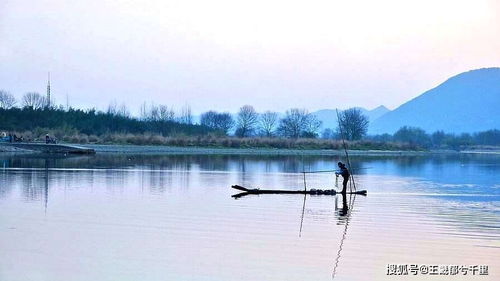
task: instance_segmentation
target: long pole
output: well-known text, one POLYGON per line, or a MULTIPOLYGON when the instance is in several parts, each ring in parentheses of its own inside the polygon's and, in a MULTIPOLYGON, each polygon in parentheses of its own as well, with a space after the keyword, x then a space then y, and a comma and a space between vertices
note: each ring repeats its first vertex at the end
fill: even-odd
MULTIPOLYGON (((350 176, 352 180, 352 183, 354 187, 355 192, 356 191, 356 187, 353 174, 352 173, 350 161, 345 140, 344 135, 341 124, 340 117, 338 110, 337 108, 336 110, 336 114, 337 114, 339 130, 341 135, 342 140, 345 153, 349 170, 350 172, 350 176)), ((352 190, 351 191, 352 193, 352 190)))
POLYGON ((304 162, 304 156, 302 153, 302 166, 303 170, 302 168, 303 172, 302 170, 303 175, 304 191, 306 191, 307 190, 306 179, 305 165, 304 162))

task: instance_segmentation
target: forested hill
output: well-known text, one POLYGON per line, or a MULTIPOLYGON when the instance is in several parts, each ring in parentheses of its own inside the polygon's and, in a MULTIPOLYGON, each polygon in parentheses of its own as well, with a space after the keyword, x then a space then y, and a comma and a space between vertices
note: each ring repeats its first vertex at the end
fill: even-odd
POLYGON ((9 131, 20 131, 33 130, 37 128, 48 128, 52 129, 57 128, 72 129, 84 134, 91 135, 101 135, 107 133, 154 133, 166 136, 174 134, 195 135, 202 135, 215 131, 205 126, 179 123, 174 121, 158 120, 146 120, 144 121, 129 117, 108 113, 101 112, 94 110, 86 110, 72 109, 66 110, 50 108, 37 109, 13 107, 9 109, 0 109, 0 130, 9 131))

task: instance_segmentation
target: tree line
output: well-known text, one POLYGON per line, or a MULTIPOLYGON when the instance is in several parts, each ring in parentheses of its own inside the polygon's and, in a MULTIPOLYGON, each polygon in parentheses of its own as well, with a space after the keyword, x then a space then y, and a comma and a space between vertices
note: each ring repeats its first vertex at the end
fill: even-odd
POLYGON ((215 131, 211 128, 201 125, 193 124, 191 112, 189 107, 184 107, 177 118, 170 108, 160 105, 145 106, 140 118, 133 118, 125 104, 119 105, 114 101, 109 105, 106 111, 76 109, 71 107, 56 106, 39 93, 33 92, 26 93, 22 98, 19 108, 16 100, 10 93, 0 90, 0 129, 10 131, 34 130, 38 128, 44 128, 49 129, 60 128, 68 130, 76 130, 80 133, 91 135, 100 135, 110 133, 130 133, 134 134, 153 133, 164 136, 173 135, 205 135, 215 131))
POLYGON ((229 112, 220 113, 215 111, 210 111, 203 113, 200 117, 200 124, 218 130, 227 136, 233 129, 235 136, 244 138, 249 137, 282 137, 295 139, 300 138, 315 138, 319 136, 318 132, 321 125, 321 121, 317 120, 316 116, 310 113, 305 109, 294 108, 287 110, 282 117, 276 112, 267 111, 261 114, 257 113, 253 106, 249 105, 245 105, 239 109, 235 119, 229 112))
MULTIPOLYGON (((47 127, 62 126, 72 127, 84 133, 100 134, 106 132, 127 132, 134 133, 147 131, 159 133, 164 136, 173 133, 198 134, 209 133, 227 136, 232 135, 243 138, 252 137, 279 137, 295 139, 302 138, 320 138, 321 121, 305 109, 295 108, 290 109, 281 115, 277 112, 267 111, 259 114, 252 105, 245 105, 241 107, 235 117, 227 112, 208 111, 201 114, 199 124, 194 124, 194 118, 188 105, 184 106, 179 113, 169 106, 143 103, 140 107, 140 114, 139 118, 134 118, 125 104, 120 105, 116 102, 110 103, 106 111, 99 111, 95 109, 84 110, 61 106, 57 107, 42 95, 36 92, 28 92, 22 98, 20 104, 16 107, 17 102, 13 95, 5 91, 0 90, 0 109, 2 113, 11 112, 2 118, 3 129, 12 130, 32 129, 37 126, 47 127), (34 122, 28 122, 34 118, 34 122)), ((345 132, 345 138, 349 140, 357 140, 365 135, 368 127, 368 119, 357 109, 353 108, 340 112, 340 127, 336 130, 345 132)))
POLYGON ((260 137, 297 139, 302 138, 314 138, 355 141, 363 141, 406 143, 416 147, 429 148, 456 148, 473 145, 498 145, 500 141, 500 131, 496 129, 478 133, 457 135, 438 131, 430 134, 419 128, 405 126, 393 134, 367 135, 369 120, 358 108, 352 108, 338 112, 338 128, 325 128, 320 132, 322 125, 315 115, 305 109, 293 108, 282 114, 270 111, 259 113, 250 105, 243 105, 235 115, 228 112, 207 111, 200 115, 198 125, 194 121, 194 117, 189 106, 185 105, 179 112, 166 105, 142 103, 138 117, 133 117, 125 104, 111 103, 104 112, 93 109, 84 110, 50 104, 45 97, 35 92, 26 93, 18 104, 15 98, 10 93, 0 90, 0 130, 32 130, 36 128, 70 128, 89 135, 101 135, 107 133, 154 133, 166 137, 174 135, 195 136, 200 135, 228 136, 233 135, 240 138, 256 138, 260 137))
POLYGON ((214 111, 209 111, 202 114, 200 120, 200 124, 222 132, 226 135, 230 134, 231 130, 234 130, 234 135, 238 137, 279 137, 295 139, 302 138, 333 138, 333 136, 342 136, 348 140, 358 140, 366 136, 369 122, 367 117, 361 113, 360 109, 352 108, 339 112, 339 125, 335 131, 331 129, 325 129, 321 135, 320 130, 323 124, 316 116, 305 109, 295 108, 290 109, 281 115, 277 112, 267 111, 259 113, 250 105, 245 105, 239 109, 239 111, 234 119, 230 113, 225 112, 221 113, 214 111))

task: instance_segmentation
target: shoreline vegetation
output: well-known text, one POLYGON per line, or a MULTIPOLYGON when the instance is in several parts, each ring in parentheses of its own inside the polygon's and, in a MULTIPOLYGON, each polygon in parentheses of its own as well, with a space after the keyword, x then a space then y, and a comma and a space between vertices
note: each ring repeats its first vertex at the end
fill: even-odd
MULTIPOLYGON (((344 150, 322 149, 293 149, 253 148, 231 148, 197 147, 159 146, 145 145, 112 145, 94 144, 92 145, 84 145, 85 147, 94 149, 98 153, 111 153, 134 154, 145 154, 200 155, 204 154, 209 155, 247 155, 290 156, 345 156, 344 150)), ((354 156, 411 156, 435 154, 457 154, 461 153, 488 154, 500 154, 500 148, 495 148, 479 149, 458 151, 450 150, 431 150, 427 151, 397 150, 348 150, 349 155, 354 156)))
MULTIPOLYGON (((244 155, 267 156, 345 156, 344 149, 317 149, 305 148, 301 149, 295 148, 276 148, 254 147, 239 148, 217 147, 181 146, 151 145, 115 144, 75 144, 88 148, 94 149, 97 153, 112 154, 125 154, 138 155, 142 154, 165 155, 244 155)), ((421 156, 435 154, 483 154, 500 155, 500 147, 486 147, 480 146, 461 151, 441 149, 442 150, 364 150, 348 149, 349 155, 354 156, 421 156)), ((0 153, 32 153, 34 152, 0 144, 0 153)), ((63 143, 66 144, 73 145, 73 143, 63 143)))
MULTIPOLYGON (((346 151, 336 143, 334 148, 291 147, 287 148, 259 147, 251 147, 247 146, 243 147, 205 146, 195 146, 163 145, 159 144, 155 145, 124 144, 110 143, 105 144, 91 143, 82 144, 80 143, 62 142, 61 144, 76 145, 93 149, 98 153, 113 154, 137 154, 174 155, 244 155, 267 156, 344 156, 346 151)), ((485 154, 500 155, 500 147, 496 146, 480 146, 470 147, 461 151, 445 149, 421 150, 399 149, 395 146, 388 149, 370 149, 359 147, 348 147, 348 153, 352 156, 421 156, 435 154, 485 154)), ((33 151, 26 150, 0 144, 0 153, 33 153, 33 151)))
MULTIPOLYGON (((466 150, 491 152, 500 150, 500 130, 493 129, 485 132, 454 134, 437 131, 430 134, 419 128, 404 126, 393 134, 367 135, 369 122, 359 109, 354 108, 338 112, 339 128, 333 129, 327 128, 320 134, 321 122, 305 109, 291 108, 281 117, 275 112, 257 113, 252 106, 244 105, 235 118, 229 113, 210 111, 202 113, 199 124, 194 122, 188 105, 178 116, 170 107, 152 105, 148 108, 145 104, 141 107, 141 117, 131 117, 126 107, 110 106, 106 112, 91 109, 87 110, 59 107, 46 103, 41 95, 29 92, 25 97, 22 107, 8 106, 0 106, 0 131, 5 139, 20 140, 24 142, 44 142, 46 134, 60 143, 84 145, 88 147, 96 147, 97 152, 110 151, 120 152, 130 150, 141 154, 141 150, 171 153, 191 153, 187 150, 199 151, 203 153, 260 154, 326 154, 336 155, 344 149, 342 139, 346 141, 349 150, 361 153, 393 154, 430 152, 435 151, 461 151, 466 150)), ((10 95, 3 92, 4 99, 10 95)))
MULTIPOLYGON (((281 149, 304 150, 344 150, 343 141, 338 139, 306 138, 258 137, 245 137, 225 136, 216 134, 212 134, 192 136, 183 135, 175 136, 164 136, 157 134, 146 133, 142 134, 120 133, 106 133, 99 136, 83 134, 73 130, 68 131, 65 129, 49 129, 37 128, 33 131, 12 132, 18 136, 22 136, 28 142, 45 142, 45 133, 56 137, 59 143, 65 144, 84 145, 160 146, 190 148, 207 148, 220 149, 224 148, 237 149, 281 149)), ((500 146, 490 145, 471 145, 463 144, 450 149, 450 146, 432 147, 426 147, 416 142, 407 142, 383 140, 363 139, 354 141, 345 141, 349 150, 364 151, 370 150, 393 151, 406 151, 423 152, 433 150, 455 150, 453 151, 484 149, 488 150, 500 149, 500 146)))

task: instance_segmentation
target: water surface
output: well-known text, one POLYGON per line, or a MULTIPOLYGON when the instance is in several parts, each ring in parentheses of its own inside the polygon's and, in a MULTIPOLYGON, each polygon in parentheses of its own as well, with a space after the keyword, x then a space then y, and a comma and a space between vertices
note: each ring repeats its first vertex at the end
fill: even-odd
MULTIPOLYGON (((500 280, 500 157, 492 155, 455 155, 396 157, 356 157, 352 158, 357 188, 369 190, 366 197, 279 195, 246 196, 236 200, 230 196, 238 192, 229 188, 233 184, 254 187, 296 190, 304 188, 302 171, 331 170, 339 159, 334 157, 171 156, 109 154, 84 157, 50 157, 38 155, 0 156, 0 280, 331 280, 399 280, 394 276, 386 276, 387 264, 466 265, 489 265, 489 276, 453 276, 458 280, 500 280)), ((308 188, 335 188, 335 177, 330 173, 307 174, 306 181, 308 188)), ((430 280, 451 280, 449 276, 425 276, 430 280)))

